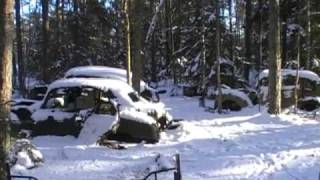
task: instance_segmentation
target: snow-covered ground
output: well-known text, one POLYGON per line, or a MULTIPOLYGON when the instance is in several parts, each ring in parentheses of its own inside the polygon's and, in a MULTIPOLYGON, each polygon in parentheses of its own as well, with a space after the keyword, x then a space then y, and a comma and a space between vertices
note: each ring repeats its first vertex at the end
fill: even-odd
MULTIPOLYGON (((153 161, 159 154, 170 167, 170 158, 175 154, 179 153, 181 157, 182 175, 184 179, 294 179, 309 180, 318 179, 320 170, 320 119, 307 119, 292 115, 282 115, 278 117, 273 117, 267 114, 263 108, 260 114, 257 107, 248 108, 240 112, 236 112, 220 115, 214 113, 206 112, 198 106, 199 102, 196 98, 176 97, 163 97, 162 99, 174 117, 184 119, 182 126, 175 130, 168 130, 162 133, 160 142, 156 144, 124 144, 128 148, 124 150, 117 150, 86 144, 82 140, 71 137, 36 137, 33 142, 43 154, 45 159, 44 164, 37 168, 29 170, 18 169, 14 170, 14 174, 32 175, 37 177, 41 180, 73 180, 140 179, 151 169, 157 167, 153 161)), ((172 173, 166 173, 159 179, 173 179, 172 173)))

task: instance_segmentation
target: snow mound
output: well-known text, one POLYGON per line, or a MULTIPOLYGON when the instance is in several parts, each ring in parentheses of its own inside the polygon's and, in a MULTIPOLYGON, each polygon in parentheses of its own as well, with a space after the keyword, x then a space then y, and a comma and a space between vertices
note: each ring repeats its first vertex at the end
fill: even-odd
POLYGON ((14 145, 10 148, 9 155, 9 163, 11 167, 19 169, 31 169, 37 167, 42 163, 44 162, 44 159, 42 153, 27 139, 21 139, 16 141, 14 145))
MULTIPOLYGON (((137 172, 136 171, 136 175, 135 175, 137 179, 142 179, 147 175, 152 172, 161 170, 173 168, 175 167, 175 163, 173 158, 171 157, 160 154, 157 154, 156 156, 145 162, 145 164, 141 164, 140 167, 142 169, 144 165, 144 169, 137 172)), ((169 171, 164 173, 158 174, 158 178, 161 179, 165 179, 172 178, 172 171, 169 171)), ((150 179, 152 179, 151 177, 150 179)))

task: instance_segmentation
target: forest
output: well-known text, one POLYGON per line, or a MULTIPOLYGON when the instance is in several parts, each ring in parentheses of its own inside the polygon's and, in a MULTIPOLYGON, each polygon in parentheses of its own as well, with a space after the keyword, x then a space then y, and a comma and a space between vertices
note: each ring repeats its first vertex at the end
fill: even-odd
MULTIPOLYGON (((188 179, 318 179, 320 154, 319 143, 320 115, 320 3, 316 0, 13 0, 0 0, 0 130, 0 179, 13 179, 15 175, 43 179, 142 179, 154 171, 169 169, 174 166, 174 180, 188 179), (128 163, 123 162, 120 156, 128 159, 128 163), (115 170, 107 169, 114 166, 115 170)), ((158 179, 172 179, 172 174, 166 172, 158 179)))

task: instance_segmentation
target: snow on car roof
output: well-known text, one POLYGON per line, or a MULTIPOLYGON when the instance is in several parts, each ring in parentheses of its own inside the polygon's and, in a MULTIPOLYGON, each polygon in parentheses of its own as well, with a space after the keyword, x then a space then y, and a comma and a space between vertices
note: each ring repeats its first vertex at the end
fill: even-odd
MULTIPOLYGON (((65 73, 65 78, 82 77, 104 78, 117 79, 122 81, 125 82, 127 81, 127 72, 125 69, 109 67, 105 66, 78 66, 80 67, 75 67, 69 70, 65 73)), ((152 90, 151 88, 147 86, 147 84, 143 81, 141 81, 140 84, 141 91, 142 91, 146 88, 150 90, 152 90)))
MULTIPOLYGON (((312 81, 320 82, 320 80, 319 76, 315 73, 311 71, 305 70, 299 70, 299 76, 302 78, 308 79, 312 81)), ((283 69, 281 70, 282 76, 296 76, 296 70, 290 69, 283 69)), ((259 80, 264 79, 262 78, 267 78, 269 73, 269 70, 267 69, 265 70, 263 70, 260 75, 259 80)))
POLYGON ((132 92, 134 91, 133 88, 126 83, 122 81, 114 79, 110 79, 92 78, 70 78, 68 79, 60 79, 53 82, 49 87, 49 91, 56 88, 68 87, 72 87, 87 86, 92 87, 103 90, 107 90, 109 89, 120 92, 121 91, 132 92))
POLYGON ((81 67, 76 67, 71 69, 66 72, 65 77, 69 77, 82 76, 103 77, 108 78, 115 78, 117 77, 123 79, 121 78, 126 78, 127 73, 125 69, 109 67, 105 66, 79 66, 81 67))

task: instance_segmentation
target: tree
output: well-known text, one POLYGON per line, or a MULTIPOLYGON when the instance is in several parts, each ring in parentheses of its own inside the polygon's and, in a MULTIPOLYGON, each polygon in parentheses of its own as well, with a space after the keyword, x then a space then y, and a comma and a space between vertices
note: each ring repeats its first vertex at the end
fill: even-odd
MULTIPOLYGON (((298 97, 299 85, 299 74, 301 54, 301 28, 297 28, 297 29, 295 33, 297 37, 296 40, 296 49, 297 53, 296 64, 296 73, 295 80, 294 97, 293 95, 294 103, 294 113, 297 113, 298 104, 298 100, 299 96, 298 97)), ((297 25, 301 26, 300 25, 301 21, 301 12, 300 14, 301 7, 299 4, 300 1, 298 0, 298 5, 297 9, 298 13, 297 14, 297 25)))
POLYGON ((126 59, 127 67, 126 65, 127 73, 127 83, 130 85, 132 85, 131 68, 131 29, 130 22, 129 7, 129 1, 131 0, 124 0, 124 7, 125 25, 126 43, 127 60, 126 59))
POLYGON ((269 113, 274 114, 280 114, 281 112, 281 65, 280 42, 280 19, 279 14, 280 16, 279 4, 279 0, 270 0, 269 24, 270 28, 269 39, 269 62, 270 60, 269 67, 269 92, 268 90, 269 98, 269 110, 268 108, 269 113))
POLYGON ((220 11, 219 0, 216 0, 216 41, 216 62, 217 60, 216 67, 217 85, 218 93, 217 98, 218 112, 219 114, 222 113, 222 96, 221 81, 220 64, 220 11))
POLYGON ((228 8, 229 6, 228 12, 229 10, 229 33, 231 34, 230 43, 231 44, 230 47, 230 59, 233 63, 234 59, 234 44, 233 40, 234 42, 233 38, 234 40, 233 35, 233 25, 232 21, 233 17, 232 11, 233 7, 232 7, 233 5, 232 0, 229 0, 228 4, 229 4, 228 8))
POLYGON ((283 1, 282 6, 282 13, 281 11, 282 20, 283 24, 282 22, 282 64, 284 65, 287 61, 288 48, 287 43, 287 38, 288 22, 288 1, 283 1))
POLYGON ((0 135, 0 179, 8 179, 8 175, 6 170, 6 153, 8 149, 10 142, 10 131, 9 127, 10 111, 10 106, 9 101, 11 100, 12 86, 12 66, 13 32, 14 34, 13 25, 13 11, 14 1, 8 0, 0 0, 0 35, 1 33, 0 40, 0 73, 0 130, 1 128, 0 135))
POLYGON ((132 72, 132 85, 134 89, 138 92, 140 92, 140 83, 143 73, 142 75, 143 67, 142 65, 143 61, 142 57, 143 58, 142 54, 143 52, 142 43, 142 39, 143 11, 143 7, 144 5, 143 0, 135 0, 130 2, 132 6, 129 11, 132 12, 132 18, 133 16, 132 25, 132 39, 133 51, 132 72))
POLYGON ((42 72, 42 80, 47 83, 49 80, 48 73, 48 67, 47 62, 49 61, 48 56, 48 51, 49 33, 49 21, 48 17, 49 9, 49 0, 41 0, 42 6, 42 56, 41 60, 42 72))
POLYGON ((21 27, 21 23, 20 4, 20 0, 15 0, 15 7, 16 19, 15 17, 16 23, 16 33, 17 51, 17 62, 19 67, 18 70, 19 70, 18 74, 19 84, 19 88, 22 94, 24 95, 25 93, 25 81, 24 64, 22 46, 22 40, 21 27))
POLYGON ((311 9, 310 4, 310 0, 307 0, 307 54, 306 65, 306 69, 310 70, 311 52, 311 22, 310 18, 311 12, 310 7, 311 9))
POLYGON ((247 0, 246 3, 246 11, 245 28, 245 59, 245 71, 244 69, 245 75, 245 77, 248 81, 249 79, 250 68, 251 58, 251 33, 252 25, 251 27, 252 21, 251 23, 252 19, 251 17, 252 5, 251 0, 247 0))

